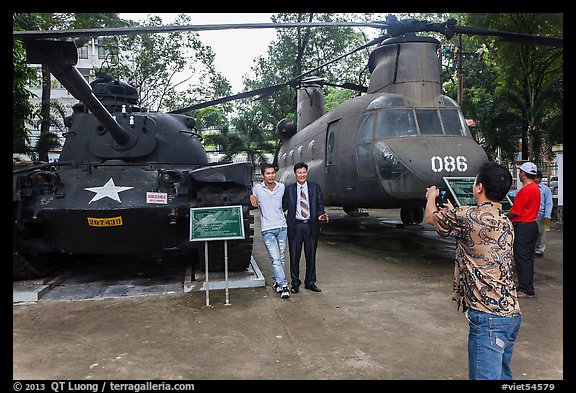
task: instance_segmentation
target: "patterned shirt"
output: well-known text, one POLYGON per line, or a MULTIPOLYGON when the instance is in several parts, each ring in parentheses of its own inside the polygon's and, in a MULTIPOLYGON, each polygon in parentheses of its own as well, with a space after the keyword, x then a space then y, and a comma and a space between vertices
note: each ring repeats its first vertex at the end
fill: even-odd
POLYGON ((456 250, 453 289, 453 298, 465 311, 468 307, 491 314, 508 317, 520 315, 520 309, 515 285, 513 281, 513 252, 514 232, 512 224, 506 215, 501 211, 499 203, 488 202, 478 206, 464 206, 445 211, 437 211, 433 213, 434 227, 439 234, 444 237, 453 236, 456 240, 456 250))

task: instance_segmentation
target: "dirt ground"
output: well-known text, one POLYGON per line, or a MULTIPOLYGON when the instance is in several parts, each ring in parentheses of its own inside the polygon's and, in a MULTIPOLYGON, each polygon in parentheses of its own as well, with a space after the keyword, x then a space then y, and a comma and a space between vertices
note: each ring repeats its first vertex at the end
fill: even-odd
MULTIPOLYGON (((465 380, 467 376, 467 321, 451 299, 454 240, 439 238, 429 226, 402 228, 397 211, 368 211, 368 218, 349 218, 338 210, 329 209, 331 221, 323 226, 317 257, 319 293, 303 290, 287 299, 281 299, 271 288, 271 269, 256 219, 253 255, 266 279, 266 287, 230 289, 230 305, 225 304, 224 291, 210 291, 211 306, 205 306, 205 292, 174 293, 157 296, 96 300, 45 302, 13 306, 12 367, 14 380, 283 380, 304 381, 327 380, 376 380, 381 381, 414 380, 465 380)), ((514 376, 516 380, 564 381, 563 300, 563 229, 554 227, 548 234, 548 247, 544 257, 535 260, 535 299, 521 299, 523 323, 512 361, 514 376)))

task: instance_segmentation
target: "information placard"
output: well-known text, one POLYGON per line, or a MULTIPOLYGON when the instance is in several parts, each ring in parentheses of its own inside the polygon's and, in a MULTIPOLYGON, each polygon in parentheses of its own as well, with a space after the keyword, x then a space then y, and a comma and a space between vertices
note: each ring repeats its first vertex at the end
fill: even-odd
MULTIPOLYGON (((473 188, 475 177, 443 177, 444 180, 457 205, 461 206, 472 205, 476 204, 473 194, 473 188)), ((502 205, 502 211, 506 212, 511 209, 512 203, 508 195, 501 201, 502 205)))
POLYGON ((190 208, 190 241, 230 240, 237 239, 244 239, 245 235, 243 221, 243 213, 242 206, 224 206, 220 207, 190 208))

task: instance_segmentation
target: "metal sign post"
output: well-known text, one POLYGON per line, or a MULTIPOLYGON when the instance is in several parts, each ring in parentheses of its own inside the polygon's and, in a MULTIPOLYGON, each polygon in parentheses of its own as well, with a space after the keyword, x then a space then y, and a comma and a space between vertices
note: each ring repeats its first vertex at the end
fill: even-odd
POLYGON ((227 240, 225 240, 224 243, 224 256, 225 276, 225 305, 230 305, 229 300, 229 295, 228 266, 228 253, 227 240))
POLYGON ((233 239, 245 239, 242 206, 222 206, 224 207, 190 208, 190 241, 205 241, 205 276, 206 306, 210 306, 209 299, 209 270, 208 241, 224 240, 224 258, 226 305, 230 305, 229 300, 228 259, 228 246, 227 241, 233 239))
POLYGON ((208 242, 206 241, 204 242, 205 246, 205 284, 206 302, 206 306, 210 306, 209 299, 209 281, 208 252, 208 242))

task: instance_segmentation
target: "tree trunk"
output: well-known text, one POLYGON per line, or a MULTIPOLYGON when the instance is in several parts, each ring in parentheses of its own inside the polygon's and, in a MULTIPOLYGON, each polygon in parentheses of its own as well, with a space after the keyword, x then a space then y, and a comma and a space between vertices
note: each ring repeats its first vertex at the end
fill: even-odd
POLYGON ((524 162, 525 161, 529 159, 529 134, 528 125, 524 125, 522 131, 522 135, 521 147, 522 149, 521 154, 521 158, 524 162))
MULTIPOLYGON (((40 136, 39 140, 41 140, 49 134, 50 130, 50 107, 51 85, 51 78, 48 66, 44 65, 42 67, 42 83, 41 106, 41 117, 40 136)), ((48 152, 44 146, 47 146, 44 144, 40 144, 37 151, 39 160, 49 162, 48 152)))

